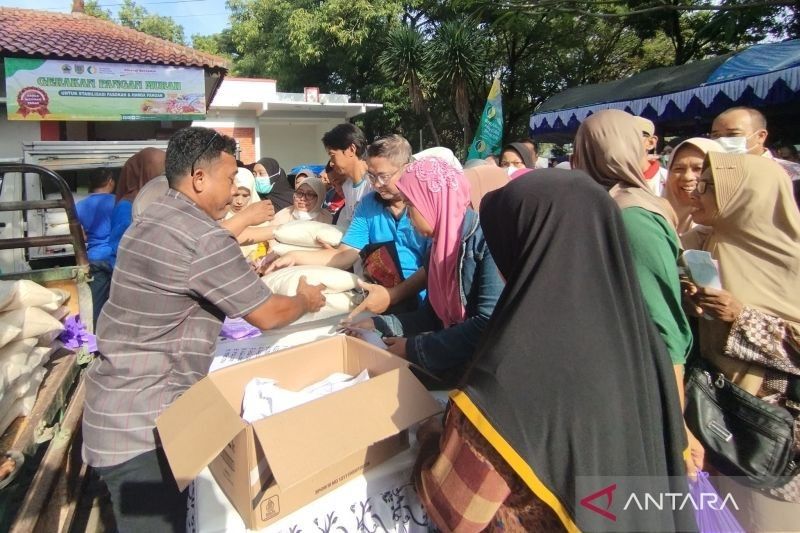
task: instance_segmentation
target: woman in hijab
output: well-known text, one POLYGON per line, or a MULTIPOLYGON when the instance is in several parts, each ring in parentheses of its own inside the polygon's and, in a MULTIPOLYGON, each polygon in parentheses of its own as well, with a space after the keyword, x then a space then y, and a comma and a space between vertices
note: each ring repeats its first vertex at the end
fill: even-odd
POLYGON ((620 512, 625 500, 599 497, 596 507, 617 515, 614 523, 577 502, 628 476, 645 476, 654 485, 646 487, 651 493, 687 492, 681 455, 685 445, 681 414, 668 357, 643 304, 619 211, 605 192, 581 172, 546 169, 536 171, 536 178, 524 177, 486 195, 481 204, 481 223, 490 249, 506 285, 484 334, 473 364, 459 390, 452 394, 441 437, 427 424, 418 433, 421 449, 413 479, 430 519, 443 531, 624 531, 688 531, 696 527, 690 510, 659 513, 620 512))
POLYGON ((504 186, 509 182, 509 178, 506 172, 502 168, 490 165, 483 160, 477 160, 485 164, 472 166, 471 168, 465 169, 464 173, 470 184, 470 201, 472 209, 477 212, 480 207, 481 200, 487 193, 504 186))
POLYGON ((293 202, 292 206, 284 208, 276 213, 271 225, 278 226, 294 220, 307 220, 320 222, 329 224, 333 222, 331 213, 323 208, 323 203, 325 199, 326 188, 321 179, 309 177, 303 180, 293 193, 293 202))
POLYGON ((511 179, 515 178, 525 174, 525 170, 534 169, 536 162, 534 155, 530 148, 525 143, 515 142, 509 144, 504 147, 501 153, 500 164, 499 166, 504 168, 511 179))
POLYGON ((255 211, 251 207, 262 202, 255 190, 255 178, 250 170, 246 168, 239 168, 235 178, 237 190, 232 199, 229 212, 221 224, 236 236, 241 248, 243 255, 251 261, 255 261, 266 253, 265 246, 259 253, 259 244, 272 238, 272 228, 267 229, 269 222, 251 225, 253 221, 246 221, 240 224, 233 219, 238 217, 246 219, 249 215, 248 210, 255 211))
POLYGON ((112 215, 109 243, 114 252, 111 261, 112 267, 116 259, 116 254, 120 240, 132 221, 132 210, 133 202, 142 187, 154 178, 165 174, 165 151, 154 148, 145 148, 137 153, 127 160, 122 169, 116 190, 116 202, 112 215))
POLYGON ((704 160, 707 153, 712 152, 724 152, 722 146, 714 140, 696 137, 688 139, 678 144, 670 154, 667 166, 668 174, 666 185, 663 194, 677 215, 677 231, 680 236, 692 228, 691 215, 691 195, 702 172, 704 160))
POLYGON ((379 316, 361 323, 361 327, 376 328, 389 338, 384 339, 391 352, 406 358, 448 382, 455 383, 473 354, 502 290, 503 284, 485 242, 477 213, 470 209, 470 187, 464 173, 438 158, 426 158, 409 164, 398 181, 397 186, 405 200, 409 218, 419 234, 433 239, 427 268, 427 299, 422 307, 413 312, 379 316))
POLYGON ((252 171, 255 177, 255 190, 262 199, 269 199, 272 203, 277 211, 281 210, 293 204, 293 194, 294 190, 285 172, 274 158, 262 158, 253 165, 252 171))
MULTIPOLYGON (((795 419, 795 435, 800 435, 800 299, 800 215, 794 202, 791 182, 780 165, 765 157, 711 152, 707 156, 707 167, 692 194, 694 222, 713 228, 703 247, 719 262, 722 290, 706 289, 689 286, 688 291, 699 313, 712 320, 699 320, 700 354, 740 387, 768 402, 786 407, 795 419)), ((733 492, 739 509, 734 511, 746 531, 792 531, 800 524, 800 476, 796 476, 782 487, 760 491, 746 488, 730 478, 720 479, 721 488, 733 492)), ((795 453, 800 453, 800 441, 795 440, 795 453)))
MULTIPOLYGON (((640 128, 634 117, 626 112, 611 109, 600 111, 587 118, 581 125, 576 135, 572 164, 575 169, 583 170, 603 187, 620 208, 640 286, 649 315, 661 335, 674 366, 675 379, 683 406, 683 369, 692 344, 691 328, 683 310, 678 265, 681 246, 676 230, 677 218, 668 201, 655 195, 645 181, 641 169, 642 149, 640 128)), ((687 461, 687 472, 692 475, 701 468, 703 449, 687 429, 692 455, 687 461)))

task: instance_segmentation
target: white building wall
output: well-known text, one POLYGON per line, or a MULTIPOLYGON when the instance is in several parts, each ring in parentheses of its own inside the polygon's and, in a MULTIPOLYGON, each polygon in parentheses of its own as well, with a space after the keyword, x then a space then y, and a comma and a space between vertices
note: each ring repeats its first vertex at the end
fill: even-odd
POLYGON ((41 132, 39 122, 18 121, 9 121, 7 118, 7 112, 4 105, 0 105, 0 158, 21 158, 23 153, 22 145, 26 142, 37 141, 41 140, 41 132))
POLYGON ((344 117, 340 119, 324 119, 281 121, 276 119, 261 120, 260 133, 260 143, 261 157, 274 157, 286 171, 300 164, 325 164, 328 160, 327 154, 321 142, 322 135, 337 125, 346 121, 344 117))

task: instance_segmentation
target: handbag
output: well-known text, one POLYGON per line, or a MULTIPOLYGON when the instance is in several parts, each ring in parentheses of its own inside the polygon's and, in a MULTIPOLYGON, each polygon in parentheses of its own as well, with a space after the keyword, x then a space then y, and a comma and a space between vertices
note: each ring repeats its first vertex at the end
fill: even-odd
POLYGON ((800 469, 794 451, 793 418, 785 408, 765 402, 734 384, 720 372, 708 366, 695 366, 689 370, 685 393, 685 420, 688 427, 705 448, 707 461, 726 476, 747 478, 742 480, 754 488, 770 488, 785 485, 800 469))
POLYGON ((402 269, 400 263, 396 245, 393 241, 369 244, 362 249, 360 256, 362 260, 364 275, 367 281, 379 284, 385 287, 390 288, 394 287, 401 283, 404 279, 402 269))

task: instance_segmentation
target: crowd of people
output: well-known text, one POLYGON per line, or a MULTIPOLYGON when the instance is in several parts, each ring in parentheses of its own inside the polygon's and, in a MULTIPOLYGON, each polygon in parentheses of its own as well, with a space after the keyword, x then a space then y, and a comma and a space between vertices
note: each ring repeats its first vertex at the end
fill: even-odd
MULTIPOLYGON (((352 330, 377 330, 392 353, 423 368, 429 388, 455 389, 444 418, 431 420, 418 430, 419 456, 414 475, 417 491, 433 523, 443 531, 516 530, 578 530, 578 478, 640 475, 662 480, 659 490, 682 493, 701 470, 712 470, 719 489, 737 493, 737 519, 746 531, 793 530, 800 521, 800 477, 793 472, 779 486, 752 488, 712 467, 714 453, 684 421, 686 369, 701 361, 756 398, 789 411, 795 422, 794 454, 800 453, 800 309, 795 298, 800 280, 800 214, 796 201, 800 164, 775 157, 767 147, 766 120, 756 109, 732 108, 716 118, 708 135, 675 142, 663 168, 653 153, 658 141, 652 121, 617 110, 598 111, 580 124, 567 168, 539 168, 535 142, 509 142, 496 157, 462 163, 447 148, 437 147, 415 154, 402 135, 387 135, 370 143, 354 124, 339 124, 321 138, 329 160, 321 176, 306 168, 290 178, 275 159, 264 158, 250 165, 235 160, 235 141, 213 130, 193 127, 175 133, 165 152, 147 148, 127 161, 117 184, 106 175, 92 184, 92 195, 77 206, 89 245, 99 353, 86 374, 86 407, 83 422, 84 458, 108 485, 118 525, 121 531, 184 529, 185 497, 177 489, 159 445, 154 419, 180 394, 207 373, 223 319, 241 317, 262 330, 281 327, 324 305, 323 287, 300 281, 294 297, 272 294, 259 276, 294 265, 322 265, 358 272, 367 298, 343 320, 352 330), (275 255, 275 229, 296 219, 334 224, 344 232, 340 245, 275 255), (681 258, 685 250, 705 250, 717 261, 722 289, 704 285, 688 277, 681 258)), ((628 524, 636 530, 685 531, 697 529, 691 509, 683 508, 628 524)))

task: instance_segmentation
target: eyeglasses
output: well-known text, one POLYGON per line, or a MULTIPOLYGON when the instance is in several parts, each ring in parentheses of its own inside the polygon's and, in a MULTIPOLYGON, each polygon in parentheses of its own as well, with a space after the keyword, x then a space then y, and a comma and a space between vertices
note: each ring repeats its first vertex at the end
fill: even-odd
POLYGON ((293 196, 298 199, 302 198, 306 200, 307 201, 311 201, 315 200, 319 197, 316 193, 309 191, 310 192, 294 191, 293 196))
POLYGON ((701 195, 705 194, 708 187, 714 188, 714 183, 712 182, 707 181, 703 180, 698 180, 696 184, 696 190, 699 195, 701 195))
POLYGON ((197 162, 205 153, 211 146, 217 137, 219 137, 219 133, 215 131, 214 135, 211 138, 200 153, 196 156, 192 163, 191 168, 190 176, 193 176, 195 171, 195 165, 197 162))
POLYGON ((373 184, 382 185, 387 185, 390 183, 394 176, 398 174, 404 167, 402 167, 389 174, 372 174, 368 172, 366 176, 373 184))
POLYGON ((506 168, 512 165, 516 166, 519 165, 523 165, 524 163, 523 162, 518 160, 516 161, 510 161, 502 160, 499 166, 502 167, 506 168))

